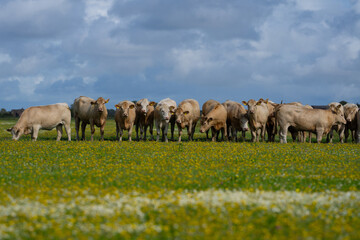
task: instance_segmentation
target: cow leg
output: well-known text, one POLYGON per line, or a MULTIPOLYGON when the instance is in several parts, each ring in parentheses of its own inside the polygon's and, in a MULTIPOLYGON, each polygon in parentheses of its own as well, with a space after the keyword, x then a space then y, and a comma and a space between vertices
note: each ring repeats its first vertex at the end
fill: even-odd
POLYGON ((280 142, 281 143, 287 143, 287 135, 288 127, 290 126, 286 125, 284 126, 280 126, 279 134, 280 142))
MULTIPOLYGON (((139 129, 139 122, 135 124, 136 138, 137 141, 139 141, 139 137, 138 133, 139 129)), ((142 137, 141 135, 140 139, 142 137)))
POLYGON ((178 125, 178 133, 179 137, 178 138, 178 142, 181 142, 182 129, 180 125, 178 123, 177 127, 178 125))
POLYGON ((146 140, 146 126, 145 126, 142 124, 141 123, 140 130, 140 139, 142 139, 146 140), (145 133, 145 138, 144 136, 145 133))
POLYGON ((128 141, 132 141, 132 133, 133 125, 131 125, 128 131, 128 141))
POLYGON ((323 128, 318 128, 320 129, 316 129, 316 133, 317 143, 321 143, 322 138, 324 130, 323 128))
POLYGON ((67 135, 68 139, 68 141, 71 141, 71 128, 70 123, 65 123, 67 124, 64 124, 65 131, 67 135))
MULTIPOLYGON (((163 131, 163 138, 165 142, 168 142, 168 135, 167 137, 168 132, 169 124, 166 124, 163 131)), ((172 136, 173 138, 173 133, 172 136)))
POLYGON ((79 141, 79 131, 80 121, 80 117, 79 119, 76 115, 75 117, 75 124, 76 136, 76 140, 79 141))
POLYGON ((175 123, 175 119, 174 117, 173 121, 170 122, 171 126, 171 141, 174 141, 174 137, 175 123))
POLYGON ((256 142, 256 130, 251 130, 251 136, 252 136, 251 140, 252 142, 256 142))
POLYGON ((196 127, 196 123, 194 123, 193 122, 191 136, 193 138, 191 138, 193 142, 194 138, 194 135, 196 127))
POLYGON ((211 127, 212 137, 212 141, 215 142, 217 138, 217 132, 214 127, 211 127))
POLYGON ((119 142, 123 141, 122 140, 123 132, 123 130, 120 126, 119 129, 119 142))
POLYGON ((62 136, 63 131, 62 130, 62 126, 60 123, 57 127, 56 125, 57 133, 57 137, 56 141, 60 141, 62 136))
MULTIPOLYGON (((103 125, 100 127, 101 141, 104 141, 104 131, 105 125, 103 125)), ((94 127, 94 131, 95 133, 95 129, 94 127)))
POLYGON ((157 122, 156 125, 156 129, 157 135, 156 140, 158 143, 159 139, 160 131, 160 126, 157 122))
POLYGON ((224 141, 228 141, 228 137, 227 126, 225 125, 222 129, 222 134, 224 138, 224 141))
POLYGON ((119 127, 120 129, 118 122, 116 122, 116 139, 119 140, 119 127))
POLYGON ((93 141, 93 137, 95 132, 95 128, 94 123, 93 121, 90 121, 91 133, 91 141, 93 141))
POLYGON ((206 133, 206 140, 210 139, 209 138, 208 134, 209 136, 209 130, 207 130, 206 133))
POLYGON ((328 143, 332 143, 333 139, 333 129, 331 129, 329 133, 328 132, 326 142, 328 143))
MULTIPOLYGON (((342 124, 340 128, 338 134, 339 132, 339 139, 341 143, 344 143, 344 134, 345 126, 342 124)), ((358 130, 360 128, 358 125, 358 130)))
POLYGON ((307 142, 311 143, 312 141, 312 134, 313 133, 309 132, 309 141, 307 142))
POLYGON ((151 135, 151 140, 154 140, 153 131, 153 126, 152 122, 149 126, 149 131, 151 135))
POLYGON ((36 141, 38 136, 39 130, 40 128, 38 126, 34 126, 32 130, 32 140, 35 141, 36 141))
POLYGON ((245 141, 246 131, 242 131, 242 141, 245 141))
POLYGON ((148 126, 146 125, 144 125, 144 135, 143 140, 146 141, 146 137, 147 131, 148 126))
POLYGON ((237 142, 237 130, 234 128, 232 128, 232 130, 231 137, 232 135, 231 139, 233 142, 237 142))
POLYGON ((82 135, 82 140, 85 140, 85 133, 86 125, 88 125, 84 122, 83 121, 81 125, 82 135))
POLYGON ((190 122, 189 125, 187 127, 188 137, 188 141, 192 141, 192 125, 190 122))

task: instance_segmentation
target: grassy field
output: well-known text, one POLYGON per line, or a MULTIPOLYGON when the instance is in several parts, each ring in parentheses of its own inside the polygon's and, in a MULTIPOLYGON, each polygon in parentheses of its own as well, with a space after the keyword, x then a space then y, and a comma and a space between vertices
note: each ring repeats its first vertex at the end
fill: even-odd
MULTIPOLYGON (((113 120, 109 120, 105 132, 106 141, 82 142, 55 141, 56 131, 41 131, 37 142, 31 142, 28 136, 17 142, 11 140, 11 135, 4 130, 15 123, 14 119, 0 120, 0 239, 203 239, 360 239, 360 144, 257 143, 241 142, 205 142, 205 134, 195 133, 196 142, 170 143, 115 141, 115 125, 113 120)), ((100 131, 96 128, 96 140, 100 131)), ((72 134, 74 140, 75 132, 73 127, 72 134)), ((187 140, 186 133, 183 139, 187 140)))

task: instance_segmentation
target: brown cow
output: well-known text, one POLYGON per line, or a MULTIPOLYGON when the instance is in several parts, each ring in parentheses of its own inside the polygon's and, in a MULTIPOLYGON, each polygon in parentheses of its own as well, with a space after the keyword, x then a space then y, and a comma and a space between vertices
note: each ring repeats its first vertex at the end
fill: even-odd
MULTIPOLYGON (((206 114, 202 117, 200 131, 202 133, 208 131, 211 127, 213 135, 212 137, 212 141, 215 141, 218 134, 221 129, 221 131, 223 136, 225 136, 225 140, 227 140, 227 129, 226 124, 227 116, 227 112, 224 106, 218 102, 217 103, 207 114, 206 114)), ((203 113, 204 115, 204 110, 203 113)))
POLYGON ((356 104, 348 103, 344 105, 344 112, 345 118, 347 122, 345 126, 345 142, 347 142, 347 139, 349 135, 349 130, 350 130, 353 142, 358 141, 356 138, 357 138, 357 134, 356 133, 358 126, 357 121, 358 123, 357 115, 358 117, 359 108, 356 104))
POLYGON ((269 111, 267 105, 267 101, 264 101, 261 99, 258 101, 251 99, 247 102, 245 101, 241 102, 249 107, 247 113, 249 121, 249 125, 252 137, 251 142, 259 141, 259 137, 261 136, 263 142, 265 138, 265 134, 266 126, 269 116, 269 111))
MULTIPOLYGON (((203 123, 204 117, 219 103, 218 101, 211 99, 207 101, 202 105, 201 122, 201 126, 203 123)), ((206 140, 210 139, 209 138, 208 135, 209 131, 208 129, 206 132, 206 140)), ((212 128, 212 138, 216 134, 212 128)))
POLYGON ((325 110, 321 109, 308 109, 303 107, 291 105, 280 105, 276 110, 276 117, 280 127, 280 143, 287 143, 287 133, 289 126, 291 126, 298 131, 308 131, 316 133, 317 141, 320 144, 323 135, 328 133, 334 124, 342 123, 346 123, 343 115, 340 110, 340 107, 333 108, 325 110))
POLYGON ((81 96, 75 99, 73 105, 75 122, 76 136, 76 140, 79 140, 79 129, 80 121, 82 121, 81 127, 82 129, 82 140, 85 140, 85 129, 87 124, 90 124, 91 128, 91 141, 93 141, 93 137, 95 130, 95 125, 100 128, 101 140, 104 140, 104 129, 108 113, 105 104, 108 103, 109 99, 105 100, 104 98, 100 97, 96 100, 85 96, 81 96))
POLYGON ((147 128, 149 127, 150 132, 151 136, 151 139, 153 139, 153 134, 154 114, 154 107, 156 103, 145 98, 140 100, 136 103, 136 117, 135 121, 136 129, 136 137, 138 141, 139 139, 138 131, 140 127, 140 139, 146 140, 146 136, 147 128), (143 136, 144 133, 144 138, 143 136))
POLYGON ((13 140, 17 140, 24 134, 31 134, 32 140, 35 141, 37 140, 39 130, 43 129, 46 130, 51 130, 56 127, 57 131, 57 141, 61 140, 62 132, 62 126, 64 125, 65 130, 67 134, 68 141, 71 141, 71 112, 69 106, 65 103, 58 103, 58 104, 39 106, 30 107, 24 110, 24 111, 15 125, 7 130, 12 133, 13 140))
POLYGON ((128 137, 129 141, 132 141, 131 137, 132 133, 133 126, 135 122, 136 113, 135 109, 135 105, 133 102, 129 101, 122 101, 115 105, 116 109, 117 109, 115 113, 116 131, 116 136, 119 141, 122 141, 123 130, 128 130, 128 137))
POLYGON ((243 106, 239 103, 234 101, 228 100, 222 104, 226 108, 227 112, 227 131, 229 136, 231 131, 231 138, 233 141, 237 141, 237 131, 241 131, 242 133, 243 141, 245 138, 245 134, 247 130, 248 132, 248 123, 247 112, 243 106))
POLYGON ((186 99, 179 104, 175 112, 176 123, 178 127, 179 134, 179 138, 178 141, 181 142, 182 129, 187 128, 189 139, 189 141, 193 140, 193 136, 195 131, 195 129, 197 122, 200 118, 200 109, 199 104, 196 100, 192 99, 186 99))

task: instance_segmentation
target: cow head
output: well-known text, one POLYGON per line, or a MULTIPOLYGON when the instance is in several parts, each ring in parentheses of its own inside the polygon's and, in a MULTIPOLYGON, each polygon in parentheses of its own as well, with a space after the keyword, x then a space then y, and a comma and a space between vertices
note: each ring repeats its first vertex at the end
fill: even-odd
POLYGON ((136 104, 136 108, 137 112, 142 113, 140 114, 146 115, 148 111, 149 107, 150 106, 154 106, 156 103, 152 101, 150 103, 149 100, 145 98, 146 99, 143 99, 139 100, 136 104))
POLYGON ((105 104, 109 102, 109 99, 105 100, 104 98, 100 97, 95 101, 92 101, 91 104, 92 105, 96 108, 94 109, 98 109, 96 110, 101 113, 102 112, 105 110, 106 110, 106 108, 105 104))
POLYGON ((120 102, 120 103, 115 105, 116 108, 120 110, 120 112, 121 116, 125 118, 129 116, 129 111, 133 109, 135 109, 135 105, 134 103, 130 103, 127 101, 123 101, 125 102, 120 102))
POLYGON ((176 122, 177 124, 181 125, 181 128, 185 128, 187 120, 188 120, 189 111, 185 111, 181 108, 179 108, 181 107, 177 108, 175 112, 176 122))
POLYGON ((173 106, 169 106, 166 104, 161 104, 160 106, 159 104, 159 109, 162 119, 166 121, 167 122, 169 122, 171 117, 171 116, 175 114, 175 107, 173 106))
POLYGON ((341 103, 340 105, 334 106, 335 105, 330 105, 330 108, 332 112, 336 115, 335 118, 335 124, 346 124, 346 120, 345 120, 343 111, 341 110, 342 106, 341 103))
POLYGON ((261 104, 261 102, 253 100, 254 99, 250 99, 248 102, 244 101, 241 102, 246 106, 248 106, 248 114, 251 115, 255 113, 257 106, 261 104))
POLYGON ((248 121, 247 112, 246 114, 242 114, 239 116, 235 116, 235 118, 238 122, 239 120, 240 126, 242 131, 248 131, 249 127, 248 126, 248 121))
POLYGON ((29 134, 31 133, 31 129, 27 128, 23 128, 15 126, 6 130, 9 132, 11 132, 12 135, 12 139, 16 141, 24 134, 29 134))
POLYGON ((201 120, 200 134, 201 133, 203 133, 207 131, 213 124, 213 118, 211 117, 203 116, 201 120))
POLYGON ((346 104, 344 107, 344 114, 347 122, 351 122, 355 119, 356 115, 359 110, 358 106, 354 104, 346 104))

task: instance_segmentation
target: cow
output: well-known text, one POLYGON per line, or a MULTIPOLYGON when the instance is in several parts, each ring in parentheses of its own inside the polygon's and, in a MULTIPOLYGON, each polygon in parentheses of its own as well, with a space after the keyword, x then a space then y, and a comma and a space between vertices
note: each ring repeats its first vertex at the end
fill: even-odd
POLYGON ((203 133, 207 131, 211 128, 213 133, 212 137, 212 141, 215 141, 220 130, 225 138, 226 141, 227 139, 227 128, 226 124, 227 116, 227 112, 224 106, 218 102, 216 102, 216 106, 215 104, 211 109, 206 109, 206 111, 210 110, 205 115, 203 110, 203 114, 201 122, 200 132, 203 133))
POLYGON ((157 136, 156 141, 159 141, 160 131, 162 131, 162 140, 168 143, 168 139, 167 135, 169 124, 171 125, 171 139, 172 141, 174 137, 175 119, 175 111, 177 107, 176 102, 170 98, 166 98, 166 99, 161 100, 157 105, 154 111, 154 114, 155 124, 157 132, 157 136))
MULTIPOLYGON (((330 131, 327 135, 327 142, 333 143, 333 131, 335 130, 339 135, 339 139, 342 144, 344 141, 345 128, 345 124, 339 124, 332 126, 332 127, 330 131)), ((336 102, 333 102, 327 105, 330 107, 335 107, 340 106, 340 110, 344 115, 344 108, 340 103, 336 102)))
POLYGON ((64 126, 69 141, 71 141, 71 112, 69 106, 65 103, 58 103, 56 104, 30 107, 24 110, 16 124, 11 128, 7 129, 7 131, 11 132, 13 140, 17 141, 23 134, 31 134, 32 141, 36 141, 38 136, 39 130, 43 129, 46 130, 51 130, 56 127, 57 131, 57 141, 61 140, 62 134, 62 126, 64 126))
POLYGON ((151 102, 147 99, 146 98, 139 100, 136 104, 136 117, 135 121, 136 131, 136 139, 139 140, 139 136, 138 133, 140 128, 140 138, 144 140, 146 140, 146 136, 147 128, 149 127, 150 132, 151 136, 151 139, 153 139, 153 134, 154 114, 154 107, 156 103, 152 101, 151 102))
POLYGON ((91 130, 91 140, 92 142, 95 130, 95 126, 99 127, 101 135, 101 140, 104 140, 104 129, 106 122, 108 113, 105 104, 109 102, 109 99, 106 100, 102 97, 100 97, 96 100, 84 96, 80 96, 74 100, 73 108, 75 121, 76 136, 76 140, 79 140, 79 130, 80 122, 82 122, 81 126, 82 132, 82 140, 85 140, 85 129, 87 124, 90 124, 91 130))
POLYGON ((179 104, 175 112, 176 123, 178 127, 179 135, 178 142, 181 142, 182 129, 187 128, 189 139, 189 141, 193 140, 195 129, 197 123, 200 118, 200 109, 199 104, 196 100, 192 99, 186 99, 179 104))
POLYGON ((226 108, 227 112, 227 132, 229 136, 231 132, 231 138, 233 141, 237 141, 237 131, 241 131, 242 133, 243 141, 245 138, 245 134, 247 130, 248 132, 248 123, 247 112, 243 106, 239 103, 234 101, 228 100, 225 102, 221 104, 226 108))
MULTIPOLYGON (((216 106, 219 102, 215 100, 211 99, 207 101, 202 105, 201 122, 201 126, 203 123, 204 117, 212 110, 214 106, 216 106)), ((208 129, 206 132, 206 140, 210 139, 209 138, 208 135, 209 131, 208 129)), ((213 127, 212 129, 212 135, 213 137, 216 133, 213 131, 213 127)))
POLYGON ((266 102, 267 108, 268 106, 269 114, 268 119, 266 125, 266 131, 268 135, 268 141, 270 142, 274 142, 275 140, 275 136, 277 132, 277 129, 275 117, 275 108, 279 105, 267 99, 265 100, 261 98, 260 97, 259 101, 266 102))
POLYGON ((340 110, 340 107, 333 107, 329 109, 325 110, 321 109, 308 109, 300 106, 288 105, 280 105, 276 110, 276 119, 280 127, 279 136, 280 134, 280 143, 287 143, 287 133, 289 126, 293 126, 295 130, 300 131, 307 131, 316 133, 317 142, 320 143, 323 135, 329 132, 333 125, 341 123, 345 124, 346 122, 343 115, 340 110))
POLYGON ((359 109, 359 108, 356 104, 348 103, 344 105, 344 112, 345 118, 347 122, 345 126, 345 141, 346 143, 349 135, 349 130, 350 130, 353 142, 358 141, 356 132, 358 127, 359 127, 357 123, 359 114, 358 115, 359 109))
POLYGON ((264 101, 261 99, 258 101, 251 99, 248 102, 244 101, 241 102, 246 106, 248 106, 248 110, 247 113, 249 122, 249 126, 251 133, 252 137, 251 142, 259 141, 259 139, 260 135, 263 142, 265 138, 265 134, 266 126, 269 116, 269 111, 267 105, 268 101, 264 101))
POLYGON ((115 113, 116 131, 116 136, 119 141, 122 141, 123 130, 128 130, 128 137, 129 141, 132 141, 131 136, 132 135, 132 131, 135 121, 136 114, 135 105, 133 102, 129 101, 122 101, 115 105, 116 109, 117 109, 115 113))

